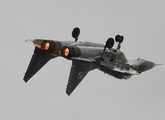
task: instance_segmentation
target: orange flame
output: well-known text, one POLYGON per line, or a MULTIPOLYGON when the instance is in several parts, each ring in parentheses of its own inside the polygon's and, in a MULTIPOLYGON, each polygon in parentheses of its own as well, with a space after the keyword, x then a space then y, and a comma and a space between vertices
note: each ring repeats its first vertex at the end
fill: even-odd
POLYGON ((48 50, 50 47, 50 43, 48 42, 42 42, 41 45, 41 49, 46 50, 48 50))
POLYGON ((70 52, 69 48, 64 48, 64 52, 63 50, 64 53, 63 53, 66 58, 68 56, 70 52))

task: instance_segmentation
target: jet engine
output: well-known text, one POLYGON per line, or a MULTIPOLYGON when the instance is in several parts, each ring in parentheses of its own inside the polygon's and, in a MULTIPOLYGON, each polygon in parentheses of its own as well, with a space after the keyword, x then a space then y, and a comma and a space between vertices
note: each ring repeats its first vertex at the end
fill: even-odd
POLYGON ((61 55, 64 57, 70 59, 68 58, 75 57, 79 57, 81 55, 81 51, 78 47, 74 46, 64 46, 61 50, 61 55))
POLYGON ((60 50, 62 47, 61 43, 57 41, 47 40, 37 40, 39 39, 35 40, 34 39, 33 43, 35 46, 43 50, 49 51, 60 50))

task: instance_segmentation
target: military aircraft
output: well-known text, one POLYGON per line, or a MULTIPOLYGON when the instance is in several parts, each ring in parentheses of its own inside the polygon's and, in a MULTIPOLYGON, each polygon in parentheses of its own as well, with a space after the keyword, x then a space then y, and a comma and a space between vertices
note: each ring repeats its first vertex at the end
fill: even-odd
POLYGON ((142 59, 133 60, 129 60, 127 59, 122 51, 120 51, 121 43, 123 42, 124 38, 124 37, 120 35, 116 35, 115 40, 113 38, 109 38, 106 42, 105 45, 103 44, 88 42, 80 42, 78 41, 78 37, 80 33, 80 29, 77 27, 75 28, 74 28, 72 32, 72 37, 76 40, 72 41, 55 41, 51 40, 39 39, 31 40, 31 41, 35 47, 34 52, 24 77, 24 81, 26 82, 35 74, 51 59, 55 58, 59 56, 63 57, 69 60, 72 60, 72 64, 69 77, 66 91, 67 95, 70 95, 74 90, 87 74, 90 71, 96 69, 103 71, 103 72, 115 77, 115 78, 122 79, 127 79, 131 77, 133 75, 137 75, 152 68, 158 64, 153 63, 153 62, 142 59), (117 48, 112 48, 114 45, 114 41, 118 42, 117 48))

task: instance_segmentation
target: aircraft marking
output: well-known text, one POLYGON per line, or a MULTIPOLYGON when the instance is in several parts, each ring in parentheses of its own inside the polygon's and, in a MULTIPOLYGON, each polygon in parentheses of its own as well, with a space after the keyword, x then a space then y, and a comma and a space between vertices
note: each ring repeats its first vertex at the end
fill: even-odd
POLYGON ((83 74, 83 72, 79 72, 78 76, 76 77, 79 79, 81 79, 83 74))

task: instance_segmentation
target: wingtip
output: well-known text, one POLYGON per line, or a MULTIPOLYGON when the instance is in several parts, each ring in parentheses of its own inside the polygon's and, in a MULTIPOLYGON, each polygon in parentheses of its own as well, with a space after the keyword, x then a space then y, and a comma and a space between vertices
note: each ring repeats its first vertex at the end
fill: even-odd
POLYGON ((23 79, 26 84, 28 81, 27 79, 23 79))
POLYGON ((67 93, 66 93, 69 97, 71 95, 67 93))
POLYGON ((66 93, 69 97, 71 93, 72 92, 67 91, 66 90, 66 93))
POLYGON ((23 79, 26 84, 28 82, 30 78, 29 79, 25 73, 25 75, 23 79))

